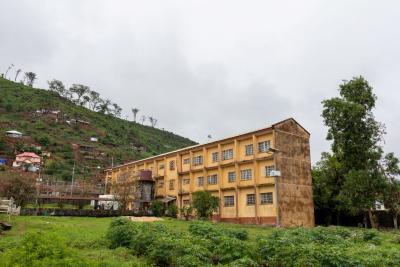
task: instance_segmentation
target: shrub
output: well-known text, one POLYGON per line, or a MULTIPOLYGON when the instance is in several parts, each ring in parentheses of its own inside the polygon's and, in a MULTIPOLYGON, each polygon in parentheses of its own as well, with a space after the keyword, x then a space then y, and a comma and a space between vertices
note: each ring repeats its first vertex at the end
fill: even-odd
POLYGON ((0 258, 0 262, 6 266, 80 266, 89 266, 89 263, 75 255, 65 244, 64 240, 55 235, 40 233, 27 233, 17 247, 6 251, 0 258))
POLYGON ((363 240, 365 241, 369 241, 375 244, 379 244, 381 243, 381 239, 377 230, 373 229, 371 229, 363 232, 363 240))
POLYGON ((158 217, 163 216, 165 212, 164 210, 164 206, 162 202, 158 200, 156 200, 152 202, 150 206, 150 210, 151 210, 154 216, 158 217))
POLYGON ((118 218, 113 220, 110 224, 110 226, 106 234, 106 238, 108 239, 110 248, 124 247, 128 247, 132 244, 132 240, 137 232, 137 231, 134 226, 128 219, 124 218, 118 218))
POLYGON ((211 216, 214 211, 217 211, 219 204, 219 198, 211 195, 211 193, 207 191, 198 191, 194 193, 193 194, 193 199, 192 203, 193 207, 196 211, 199 218, 203 219, 207 219, 211 216))
POLYGON ((213 259, 215 263, 221 263, 225 264, 242 258, 249 255, 248 246, 242 241, 235 238, 225 237, 226 236, 222 236, 218 238, 217 243, 218 244, 213 252, 213 259))
POLYGON ((168 206, 166 211, 166 215, 173 218, 176 218, 178 213, 178 209, 176 205, 174 204, 172 204, 168 206))

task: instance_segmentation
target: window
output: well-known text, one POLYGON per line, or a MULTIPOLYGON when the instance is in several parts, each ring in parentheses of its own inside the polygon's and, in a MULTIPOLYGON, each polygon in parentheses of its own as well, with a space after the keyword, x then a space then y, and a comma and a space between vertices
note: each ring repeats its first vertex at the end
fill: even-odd
POLYGON ((162 169, 164 169, 164 164, 160 164, 159 167, 160 171, 162 169))
POLYGON ((272 165, 270 166, 266 166, 265 169, 265 176, 267 177, 271 177, 272 175, 272 171, 274 171, 274 166, 272 165))
POLYGON ((258 147, 259 153, 263 153, 268 152, 268 151, 270 147, 270 141, 266 141, 258 143, 258 147))
POLYGON ((273 202, 273 196, 272 192, 267 192, 269 193, 261 193, 261 198, 260 196, 261 202, 259 203, 264 204, 272 204, 273 202))
POLYGON ((234 172, 228 172, 228 182, 231 183, 236 181, 236 173, 234 172))
POLYGON ((204 164, 203 163, 203 156, 199 155, 201 156, 197 156, 193 158, 193 165, 195 166, 204 164))
POLYGON ((255 194, 247 194, 247 205, 254 205, 255 203, 255 194))
POLYGON ((212 162, 218 162, 218 152, 213 152, 212 155, 212 162))
POLYGON ((224 196, 224 206, 226 207, 233 206, 235 205, 234 200, 234 196, 224 196))
POLYGON ((169 168, 170 170, 174 170, 175 168, 175 161, 173 160, 169 162, 169 168))
POLYGON ((164 181, 163 180, 159 180, 158 183, 158 188, 163 188, 164 184, 164 181))
POLYGON ((174 190, 175 186, 175 180, 170 180, 169 183, 169 190, 174 190))
POLYGON ((190 162, 190 158, 187 158, 183 159, 183 164, 189 164, 190 162))
POLYGON ((197 185, 199 186, 203 186, 204 184, 204 177, 198 177, 197 180, 197 185))
POLYGON ((185 178, 184 180, 183 178, 183 183, 184 185, 189 184, 190 184, 190 179, 189 178, 185 178))
POLYGON ((215 175, 211 175, 207 177, 208 179, 208 184, 212 185, 213 184, 217 184, 218 180, 217 174, 213 174, 215 175))
POLYGON ((190 205, 190 200, 189 199, 185 199, 184 201, 183 199, 183 205, 186 206, 190 205))
POLYGON ((247 145, 245 147, 245 154, 246 156, 253 155, 253 145, 251 144, 247 145))
POLYGON ((226 149, 228 150, 224 150, 222 153, 222 160, 228 160, 233 158, 233 149, 226 149))
POLYGON ((240 172, 241 176, 241 180, 251 180, 252 178, 252 171, 251 169, 247 169, 245 170, 241 170, 240 172))

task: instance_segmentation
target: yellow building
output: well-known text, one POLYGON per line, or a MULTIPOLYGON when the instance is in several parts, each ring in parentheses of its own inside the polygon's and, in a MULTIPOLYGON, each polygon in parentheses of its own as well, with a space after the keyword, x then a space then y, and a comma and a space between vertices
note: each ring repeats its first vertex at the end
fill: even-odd
POLYGON ((150 170, 154 184, 155 198, 161 198, 174 201, 179 208, 190 204, 193 192, 200 190, 207 190, 220 199, 220 209, 213 219, 230 222, 291 226, 301 225, 306 226, 314 226, 314 211, 313 204, 309 138, 310 134, 292 118, 290 118, 266 128, 243 134, 199 145, 192 146, 156 156, 132 162, 106 170, 106 178, 109 185, 120 177, 137 177, 141 170, 150 170))

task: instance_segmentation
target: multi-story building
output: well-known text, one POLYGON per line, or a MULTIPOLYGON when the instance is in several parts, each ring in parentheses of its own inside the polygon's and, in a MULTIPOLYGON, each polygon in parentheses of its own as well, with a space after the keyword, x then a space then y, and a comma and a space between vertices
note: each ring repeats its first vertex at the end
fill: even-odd
POLYGON ((121 177, 140 177, 139 173, 144 170, 151 170, 154 183, 154 197, 173 202, 179 207, 189 205, 192 199, 192 193, 201 190, 207 190, 220 199, 220 205, 218 213, 213 218, 217 220, 230 222, 293 226, 297 225, 314 226, 314 217, 309 140, 310 134, 298 123, 294 119, 290 118, 266 128, 203 144, 189 147, 152 157, 125 164, 106 170, 106 178, 109 184, 121 177))

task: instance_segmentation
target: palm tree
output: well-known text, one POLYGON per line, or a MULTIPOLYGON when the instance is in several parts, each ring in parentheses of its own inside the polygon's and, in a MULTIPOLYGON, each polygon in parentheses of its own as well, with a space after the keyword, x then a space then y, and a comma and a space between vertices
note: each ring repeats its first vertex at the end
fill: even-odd
POLYGON ((16 83, 17 78, 21 72, 23 70, 19 69, 16 71, 15 79, 14 80, 16 83))
POLYGON ((136 118, 137 114, 140 110, 137 108, 132 108, 132 110, 131 110, 133 114, 134 118, 134 122, 136 122, 136 118))
POLYGON ((4 76, 5 79, 7 75, 10 69, 11 70, 14 66, 14 64, 11 64, 7 69, 4 76))

